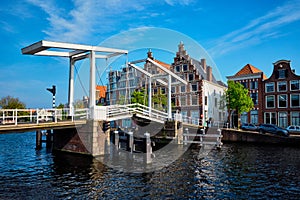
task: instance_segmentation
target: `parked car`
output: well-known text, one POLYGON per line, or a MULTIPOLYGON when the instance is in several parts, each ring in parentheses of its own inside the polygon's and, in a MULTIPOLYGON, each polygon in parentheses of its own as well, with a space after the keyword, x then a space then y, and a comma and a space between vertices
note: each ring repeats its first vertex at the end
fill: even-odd
POLYGON ((300 134, 300 126, 290 125, 292 126, 288 126, 286 129, 290 132, 288 133, 293 133, 300 134))
POLYGON ((256 131, 258 130, 258 127, 253 124, 249 123, 243 123, 240 128, 243 130, 247 130, 256 131))
POLYGON ((289 135, 289 133, 287 129, 284 129, 275 125, 271 124, 262 124, 258 127, 258 131, 261 133, 269 133, 277 135, 284 136, 288 137, 289 135))

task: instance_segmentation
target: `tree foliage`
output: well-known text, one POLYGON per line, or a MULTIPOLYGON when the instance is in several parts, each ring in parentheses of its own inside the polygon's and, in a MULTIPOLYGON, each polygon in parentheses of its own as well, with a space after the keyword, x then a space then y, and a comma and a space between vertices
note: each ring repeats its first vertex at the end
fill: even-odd
POLYGON ((0 103, 0 107, 3 109, 25 109, 26 107, 25 103, 21 102, 18 98, 15 98, 10 96, 6 96, 6 97, 1 98, 0 103))
POLYGON ((228 88, 226 92, 226 96, 227 106, 230 110, 235 110, 238 114, 244 112, 249 112, 254 106, 253 102, 250 96, 248 91, 244 86, 239 83, 235 83, 234 81, 230 80, 228 82, 228 88))
POLYGON ((164 109, 167 105, 167 98, 166 94, 162 94, 161 92, 158 93, 153 95, 152 100, 152 101, 154 104, 154 108, 160 110, 164 110, 164 109))
POLYGON ((139 90, 135 90, 131 95, 131 103, 138 103, 144 105, 146 105, 147 107, 148 103, 148 95, 146 93, 145 89, 143 88, 139 90))

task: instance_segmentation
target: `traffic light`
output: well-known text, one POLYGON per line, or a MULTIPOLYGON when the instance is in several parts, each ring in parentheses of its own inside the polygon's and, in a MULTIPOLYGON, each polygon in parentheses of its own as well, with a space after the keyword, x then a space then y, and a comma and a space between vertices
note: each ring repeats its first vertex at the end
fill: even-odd
POLYGON ((53 85, 52 88, 47 88, 47 90, 51 92, 53 96, 52 105, 53 108, 57 107, 55 105, 55 101, 56 87, 57 86, 53 85))
POLYGON ((49 90, 53 95, 54 97, 56 93, 56 87, 57 86, 53 85, 52 88, 47 88, 48 92, 49 90))
POLYGON ((103 126, 102 130, 105 132, 110 129, 110 121, 103 121, 103 126))

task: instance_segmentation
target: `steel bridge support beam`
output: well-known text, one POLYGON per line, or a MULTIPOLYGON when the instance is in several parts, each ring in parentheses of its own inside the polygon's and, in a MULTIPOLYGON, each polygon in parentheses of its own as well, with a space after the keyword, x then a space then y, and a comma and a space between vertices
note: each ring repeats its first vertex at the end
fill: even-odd
MULTIPOLYGON (((90 51, 90 58, 89 56, 90 62, 90 77, 89 94, 89 109, 93 109, 95 108, 96 100, 96 75, 95 58, 95 53, 94 51, 90 51)), ((91 119, 94 116, 90 116, 91 119)))
POLYGON ((69 116, 74 116, 74 66, 75 62, 72 58, 71 56, 70 58, 70 64, 69 68, 70 66, 69 73, 69 85, 68 100, 69 112, 69 116))

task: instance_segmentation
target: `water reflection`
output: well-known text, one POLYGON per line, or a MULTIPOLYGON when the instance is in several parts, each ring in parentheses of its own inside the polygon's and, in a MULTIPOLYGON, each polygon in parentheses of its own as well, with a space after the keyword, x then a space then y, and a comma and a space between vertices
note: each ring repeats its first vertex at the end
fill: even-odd
POLYGON ((296 148, 269 146, 262 146, 234 144, 225 144, 220 151, 214 150, 199 160, 199 147, 194 146, 183 154, 180 158, 157 171, 146 173, 127 173, 105 165, 97 159, 85 156, 66 153, 49 153, 44 148, 40 151, 35 151, 35 133, 27 133, 25 134, 18 134, 0 135, 0 199, 271 199, 297 199, 300 194, 299 186, 300 182, 300 149, 296 148))

